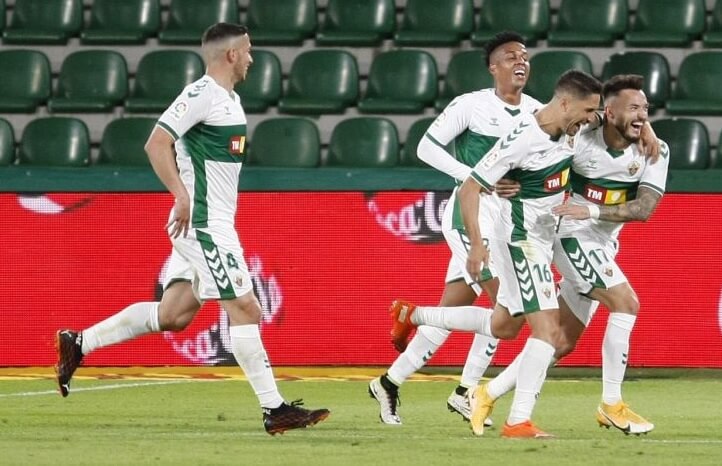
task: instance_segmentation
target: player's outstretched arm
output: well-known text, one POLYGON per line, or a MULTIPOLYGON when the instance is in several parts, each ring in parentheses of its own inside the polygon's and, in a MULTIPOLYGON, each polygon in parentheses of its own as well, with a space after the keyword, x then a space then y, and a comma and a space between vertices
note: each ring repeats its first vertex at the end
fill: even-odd
POLYGON ((638 191, 637 196, 634 200, 622 204, 607 206, 587 206, 567 203, 553 208, 552 210, 555 215, 565 216, 577 220, 584 220, 590 218, 597 218, 602 220, 615 222, 646 221, 654 211, 662 196, 660 193, 652 189, 644 187, 640 187, 638 191))

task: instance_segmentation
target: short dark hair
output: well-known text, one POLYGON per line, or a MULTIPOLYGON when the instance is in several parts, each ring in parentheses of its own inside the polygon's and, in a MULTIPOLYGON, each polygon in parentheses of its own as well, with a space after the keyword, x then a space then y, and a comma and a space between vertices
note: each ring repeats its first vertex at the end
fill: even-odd
POLYGON ((633 74, 625 74, 623 75, 616 75, 607 80, 603 85, 603 89, 602 94, 605 100, 610 97, 618 95, 619 92, 626 89, 639 90, 637 91, 643 90, 644 82, 644 76, 633 74))
POLYGON ((503 31, 495 35, 484 44, 485 56, 485 61, 487 68, 490 66, 490 58, 493 52, 499 47, 510 42, 518 42, 525 46, 526 44, 524 38, 519 34, 513 31, 503 31))
POLYGON ((562 92, 566 92, 571 94, 578 98, 585 98, 593 94, 601 94, 602 90, 602 83, 596 78, 587 73, 580 70, 568 70, 561 75, 555 86, 554 93, 562 92))
POLYGON ((228 38, 242 36, 248 33, 248 30, 246 26, 235 24, 220 22, 207 27, 202 36, 201 43, 204 44, 226 39, 228 38))

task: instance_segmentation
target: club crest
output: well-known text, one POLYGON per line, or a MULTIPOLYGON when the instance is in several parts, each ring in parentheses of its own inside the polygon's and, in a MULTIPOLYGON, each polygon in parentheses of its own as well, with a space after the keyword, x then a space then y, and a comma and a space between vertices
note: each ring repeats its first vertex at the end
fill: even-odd
POLYGON ((640 163, 637 161, 632 161, 628 166, 628 172, 630 176, 633 176, 639 171, 640 167, 640 163))

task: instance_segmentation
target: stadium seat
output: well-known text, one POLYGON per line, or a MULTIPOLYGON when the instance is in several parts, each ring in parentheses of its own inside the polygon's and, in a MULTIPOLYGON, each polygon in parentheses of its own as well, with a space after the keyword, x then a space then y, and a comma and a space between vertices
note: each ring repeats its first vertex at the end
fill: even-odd
POLYGON ((83 22, 83 12, 81 0, 16 0, 9 25, 3 33, 3 43, 8 44, 53 44, 62 45, 66 44, 69 38, 79 35, 83 22))
POLYGON ((601 47, 613 46, 616 39, 621 39, 626 31, 629 14, 627 0, 562 0, 558 11, 557 22, 547 36, 548 45, 553 46, 580 47, 586 46, 601 47))
POLYGON ((656 108, 664 107, 670 95, 670 89, 671 77, 669 64, 665 56, 658 52, 646 51, 637 51, 635 52, 619 52, 608 57, 603 66, 602 79, 606 80, 617 74, 637 74, 643 76, 645 80, 644 89, 652 112, 656 108))
POLYGON ((671 99, 667 101, 666 109, 669 114, 678 115, 686 114, 707 115, 722 115, 722 86, 720 82, 720 76, 722 76, 722 51, 704 51, 687 55, 681 63, 678 72, 676 85, 671 99))
POLYGON ((493 78, 489 72, 483 57, 483 52, 476 50, 467 50, 458 52, 452 56, 448 64, 441 91, 438 99, 436 99, 434 106, 439 111, 443 110, 453 98, 459 95, 485 88, 494 87, 494 83, 493 78))
POLYGON ((43 104, 50 96, 51 84, 51 72, 49 60, 43 52, 31 50, 6 50, 0 52, 0 107, 0 112, 15 113, 34 113, 39 105, 43 104))
POLYGON ((364 168, 383 168, 397 166, 399 159, 399 142, 397 128, 391 120, 380 117, 357 117, 344 120, 337 124, 332 132, 329 144, 327 165, 364 168))
POLYGON ((385 113, 414 114, 423 112, 424 108, 432 104, 437 95, 438 80, 436 63, 433 57, 427 52, 419 50, 404 49, 383 52, 376 56, 372 62, 368 77, 367 89, 364 98, 358 102, 358 110, 362 113, 385 113))
POLYGON ((317 45, 331 46, 372 47, 379 46, 384 39, 391 37, 395 27, 395 6, 393 0, 328 0, 324 20, 315 37, 317 45))
POLYGON ((275 106, 280 98, 282 93, 282 71, 280 62, 278 58, 273 52, 264 50, 252 50, 253 64, 249 69, 245 80, 236 84, 235 91, 240 95, 244 111, 248 113, 263 113, 271 106, 275 106))
POLYGON ((545 51, 536 54, 530 59, 531 73, 526 87, 525 92, 543 103, 547 102, 552 98, 555 85, 559 77, 567 70, 574 69, 584 71, 590 74, 592 73, 592 64, 590 59, 585 53, 578 51, 545 51))
POLYGON ((0 33, 5 29, 6 23, 6 7, 5 0, 0 0, 0 33))
POLYGON ((136 73, 134 86, 130 96, 126 101, 125 108, 127 112, 156 113, 164 111, 169 104, 174 100, 184 87, 201 77, 204 72, 204 65, 199 55, 194 52, 185 50, 155 50, 144 55, 139 62, 136 73))
POLYGON ((625 42, 626 46, 645 47, 689 47, 693 40, 700 38, 705 26, 705 0, 639 0, 634 21, 631 29, 625 36, 625 42))
POLYGON ((238 0, 204 0, 200 2, 196 0, 171 0, 169 7, 167 23, 158 34, 159 43, 164 44, 200 45, 203 32, 211 25, 220 22, 237 24, 239 20, 238 0))
POLYGON ((317 25, 317 10, 315 0, 250 0, 247 11, 247 24, 251 32, 251 40, 254 45, 301 45, 304 40, 314 35, 317 25))
POLYGON ((709 168, 722 169, 722 132, 721 130, 716 150, 714 159, 711 164, 709 168))
POLYGON ((472 0, 446 0, 442 2, 435 0, 406 0, 403 16, 399 29, 394 36, 395 44, 402 46, 439 46, 448 47, 458 45, 462 39, 468 38, 473 28, 473 19, 474 13, 472 0))
POLYGON ((430 168, 430 166, 418 158, 417 153, 417 148, 421 139, 429 127, 435 119, 435 117, 428 117, 415 121, 408 130, 407 136, 400 153, 400 159, 399 163, 401 166, 416 167, 430 168))
POLYGON ((704 169, 708 167, 710 154, 710 145, 708 132, 706 127, 700 120, 671 118, 653 121, 652 126, 657 136, 669 144, 670 154, 669 169, 704 169))
POLYGON ((717 0, 711 13, 711 17, 708 29, 702 36, 704 47, 717 48, 722 48, 722 0, 717 0))
POLYGON ((143 45, 149 37, 156 35, 160 25, 160 5, 159 0, 93 0, 91 8, 89 25, 80 33, 81 43, 87 45, 143 45))
POLYGON ((23 132, 18 153, 19 162, 23 164, 61 167, 80 167, 89 165, 90 155, 90 143, 88 129, 83 121, 73 117, 43 117, 32 120, 28 123, 23 132))
POLYGON ((66 112, 112 112, 115 106, 122 104, 128 93, 128 78, 127 65, 123 55, 117 52, 108 50, 81 50, 72 53, 66 57, 62 64, 55 94, 48 102, 48 109, 51 113, 66 112))
POLYGON ((105 128, 102 135, 100 147, 99 162, 105 164, 125 166, 151 167, 150 163, 144 147, 158 119, 147 117, 128 117, 112 120, 105 128))
POLYGON ((280 117, 265 120, 258 124, 255 129, 249 150, 249 157, 253 165, 266 166, 308 168, 317 167, 320 162, 320 150, 321 146, 319 131, 315 123, 308 119, 296 117, 280 117))
POLYGON ((15 141, 13 129, 9 122, 7 120, 0 118, 0 166, 6 166, 12 164, 15 159, 15 141))
POLYGON ((478 29, 471 33, 471 41, 473 45, 482 45, 497 33, 506 30, 513 30, 522 35, 529 47, 535 46, 538 40, 545 37, 549 28, 550 9, 548 0, 484 0, 480 12, 478 29))
POLYGON ((357 62, 354 55, 348 52, 339 50, 317 50, 305 51, 296 56, 292 64, 288 79, 287 91, 278 104, 279 111, 283 113, 300 114, 339 114, 344 112, 348 106, 354 105, 358 97, 359 83, 357 62))

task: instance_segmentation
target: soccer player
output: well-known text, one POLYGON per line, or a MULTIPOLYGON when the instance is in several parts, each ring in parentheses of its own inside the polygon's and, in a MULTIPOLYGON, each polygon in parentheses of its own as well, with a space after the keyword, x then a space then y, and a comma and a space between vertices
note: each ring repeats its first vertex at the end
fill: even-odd
POLYGON ((330 415, 327 409, 307 410, 299 406, 300 402, 287 403, 279 393, 259 330, 261 307, 253 291, 251 278, 234 224, 236 212, 239 177, 245 154, 247 120, 238 95, 233 90, 234 84, 245 79, 252 60, 250 38, 246 26, 218 22, 203 33, 201 50, 207 67, 205 75, 186 87, 159 119, 145 146, 154 171, 176 200, 166 227, 172 244, 172 252, 164 284, 164 292, 160 302, 142 302, 133 304, 114 315, 80 332, 61 330, 56 333, 57 363, 55 367, 59 389, 63 397, 68 396, 71 377, 85 355, 97 349, 153 332, 183 330, 192 320, 205 300, 219 300, 230 321, 229 333, 234 356, 251 384, 262 408, 265 431, 272 434, 315 424, 330 415))
MULTIPOLYGON (((615 260, 618 249, 618 236, 625 222, 647 220, 655 210, 665 190, 669 156, 668 146, 660 140, 660 156, 656 163, 650 163, 640 151, 637 143, 648 117, 648 103, 643 90, 644 77, 637 75, 618 75, 607 81, 603 86, 604 110, 603 127, 581 134, 576 143, 571 175, 572 194, 568 203, 555 207, 552 212, 562 216, 554 247, 554 262, 563 278, 560 284, 561 340, 554 358, 559 359, 572 351, 582 333, 591 320, 600 301, 610 311, 602 346, 602 401, 595 415, 600 426, 615 427, 626 433, 641 434, 652 430, 654 425, 634 412, 623 402, 621 392, 629 351, 629 339, 640 307, 636 294, 615 260)), ((516 366, 512 364, 496 378, 478 389, 481 400, 476 422, 481 422, 491 409, 495 400, 512 388, 516 366)))
MULTIPOLYGON (((494 87, 464 94, 454 99, 434 122, 421 140, 417 150, 418 157, 430 165, 456 179, 459 185, 469 176, 471 169, 488 151, 499 138, 509 131, 520 114, 529 113, 541 107, 541 103, 522 92, 530 72, 528 54, 523 37, 514 32, 501 32, 485 43, 485 63, 494 79, 494 87), (453 141, 453 155, 445 149, 453 141)), ((494 303, 499 285, 493 265, 485 268, 480 284, 467 273, 465 267, 469 242, 462 222, 455 187, 443 215, 442 231, 452 253, 439 306, 463 306, 472 304, 483 289, 494 303)), ((448 330, 421 325, 410 342, 397 341, 397 350, 403 351, 384 375, 371 381, 368 393, 380 403, 380 420, 387 424, 402 424, 397 408, 399 387, 429 360, 450 334, 448 330)), ((477 386, 497 347, 498 339, 476 333, 461 376, 460 383, 447 399, 447 407, 469 420, 471 412, 466 393, 468 388, 477 386)), ((498 215, 497 199, 492 195, 482 198, 481 223, 491 224, 498 215)), ((484 242, 488 243, 492 231, 485 231, 484 242)))
MULTIPOLYGON (((473 331, 500 338, 509 320, 515 321, 517 330, 525 320, 531 329, 531 334, 520 355, 516 388, 510 414, 503 428, 502 436, 512 438, 542 438, 551 436, 531 423, 531 415, 540 389, 559 340, 559 309, 550 265, 557 218, 551 213, 551 208, 562 203, 567 186, 576 137, 582 127, 595 120, 602 87, 599 81, 584 72, 572 70, 563 74, 556 84, 553 99, 536 113, 522 115, 512 130, 502 137, 476 166, 458 191, 463 221, 470 242, 466 270, 476 280, 481 280, 482 266, 488 263, 489 253, 483 242, 482 228, 486 230, 495 229, 490 249, 494 256, 500 282, 498 297, 494 311, 470 306, 431 308, 398 301, 392 305, 393 326, 392 338, 404 340, 415 326, 425 324, 453 330, 473 331), (499 200, 500 213, 494 224, 480 224, 479 220, 480 194, 489 195, 498 180, 504 175, 521 182, 521 190, 515 198, 499 200)), ((479 426, 473 425, 475 435, 483 435, 482 421, 479 426)), ((472 411, 477 399, 471 395, 472 411)))

